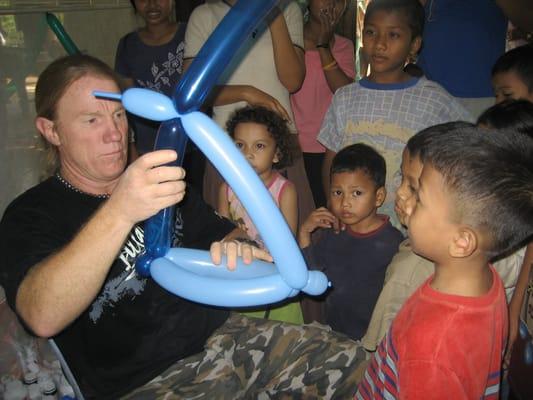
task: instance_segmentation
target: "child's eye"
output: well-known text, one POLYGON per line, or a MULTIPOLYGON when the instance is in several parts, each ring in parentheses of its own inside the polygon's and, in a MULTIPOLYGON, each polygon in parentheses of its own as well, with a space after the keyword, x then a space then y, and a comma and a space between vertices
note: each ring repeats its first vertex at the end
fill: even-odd
POLYGON ((392 38, 396 39, 400 37, 400 34, 396 32, 393 32, 389 33, 389 36, 392 38))
POLYGON ((363 193, 363 192, 359 190, 355 190, 353 193, 354 197, 357 197, 362 195, 363 193))
POLYGON ((371 36, 374 35, 374 30, 370 29, 365 29, 363 32, 364 36, 365 35, 371 36))
POLYGON ((339 196, 343 193, 339 190, 333 190, 332 193, 333 196, 339 196))
POLYGON ((264 149, 266 147, 265 144, 259 143, 256 145, 257 149, 264 149))

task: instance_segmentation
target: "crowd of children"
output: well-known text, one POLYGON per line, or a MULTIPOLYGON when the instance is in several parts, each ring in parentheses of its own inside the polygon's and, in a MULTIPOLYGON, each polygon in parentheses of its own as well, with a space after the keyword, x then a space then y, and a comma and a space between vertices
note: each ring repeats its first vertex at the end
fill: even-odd
MULTIPOLYGON (((215 122, 224 127, 269 191, 298 242, 309 268, 324 271, 333 286, 319 298, 301 297, 245 314, 252 317, 272 319, 298 324, 318 321, 349 337, 361 352, 359 386, 352 391, 356 399, 492 399, 533 392, 532 385, 522 375, 533 368, 523 360, 524 348, 533 353, 533 273, 533 45, 520 46, 500 56, 492 67, 491 80, 496 104, 477 116, 471 115, 464 103, 419 71, 415 76, 404 69, 421 51, 429 0, 370 0, 364 18, 362 53, 369 64, 370 74, 354 83, 353 44, 334 32, 347 7, 347 0, 309 0, 307 21, 294 1, 278 7, 255 32, 209 100, 215 122)), ((146 26, 123 37, 118 44, 115 67, 127 86, 140 86, 170 94, 198 51, 236 0, 209 1, 195 9, 187 25, 173 22, 171 0, 147 1, 131 0, 134 8, 146 26)), ((201 192, 203 182, 205 200, 246 234, 255 246, 265 250, 263 239, 233 190, 208 163, 204 173, 204 158, 191 144, 184 169, 201 192)), ((131 115, 138 153, 152 150, 158 125, 131 115)), ((422 67, 431 65, 434 49, 425 49, 422 67)))
MULTIPOLYGON (((374 354, 356 398, 383 396, 418 398, 490 398, 499 392, 501 357, 507 347, 505 369, 509 367, 530 269, 531 245, 526 249, 531 230, 531 199, 524 198, 532 180, 509 182, 511 194, 498 187, 510 170, 531 178, 531 141, 515 132, 533 135, 533 46, 518 47, 501 56, 492 68, 492 84, 497 104, 481 114, 477 121, 464 107, 464 99, 454 97, 438 84, 426 78, 420 67, 415 75, 403 67, 415 60, 421 48, 428 5, 417 0, 371 0, 364 16, 362 53, 370 66, 370 74, 354 83, 353 44, 334 31, 347 7, 346 0, 310 0, 304 25, 293 3, 253 36, 252 54, 243 54, 235 70, 214 95, 214 117, 227 131, 265 184, 298 241, 309 267, 326 272, 334 287, 319 299, 301 298, 305 322, 319 321, 352 338, 368 353, 361 372, 374 354), (303 156, 307 176, 286 171, 303 156), (310 185, 316 209, 312 212, 301 198, 310 185), (509 345, 507 341, 506 298, 511 304, 509 345), (293 132, 298 134, 299 147, 293 142, 293 132), (504 217, 520 219, 510 225, 504 217), (268 66, 258 66, 264 58, 268 66), (493 190, 495 199, 486 197, 493 190)), ((183 46, 184 29, 168 20, 170 2, 161 1, 159 10, 136 6, 147 27, 122 39, 117 52, 117 71, 129 78, 141 79, 140 63, 127 68, 125 51, 135 52, 130 42, 155 50, 164 45, 178 48, 172 55, 176 73, 170 80, 162 76, 164 67, 154 72, 155 59, 150 60, 154 83, 136 83, 161 90, 174 85, 180 75, 184 47, 187 64, 234 2, 216 2, 199 7, 192 15, 183 46), (154 40, 149 33, 160 32, 154 40)), ((219 180, 209 166, 207 190, 218 190, 217 211, 240 227, 263 249, 262 238, 231 187, 219 180)), ((250 315, 301 323, 300 307, 294 302, 250 315)), ((431 65, 435 49, 425 49, 421 66, 431 65)), ((213 203, 212 195, 206 192, 207 201, 213 203)))

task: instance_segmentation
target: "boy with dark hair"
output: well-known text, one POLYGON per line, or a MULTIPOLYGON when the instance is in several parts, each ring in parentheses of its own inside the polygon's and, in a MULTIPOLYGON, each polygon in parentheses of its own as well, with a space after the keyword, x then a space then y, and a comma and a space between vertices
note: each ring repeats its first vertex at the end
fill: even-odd
POLYGON ((533 102, 533 45, 530 44, 515 48, 505 53, 497 60, 492 69, 492 82, 497 104, 507 99, 525 99, 533 102))
POLYGON ((383 283, 385 270, 403 238, 401 233, 390 224, 389 217, 376 213, 386 197, 385 181, 386 171, 385 159, 370 146, 362 144, 355 144, 343 149, 335 156, 331 169, 331 186, 328 198, 329 210, 323 207, 314 211, 301 226, 299 233, 299 242, 309 267, 325 271, 334 288, 325 295, 324 301, 318 304, 309 301, 304 308, 306 320, 316 319, 329 325, 335 330, 343 333, 354 339, 360 339, 366 331, 371 314, 383 283), (339 220, 347 229, 337 234, 331 229, 339 220), (311 234, 319 228, 323 228, 315 242, 311 244, 311 234), (321 308, 312 308, 309 303, 321 308))
POLYGON ((474 127, 459 128, 445 124, 429 128, 441 131, 425 146, 423 164, 416 204, 412 210, 408 210, 407 223, 413 251, 435 263, 435 273, 407 301, 400 311, 371 361, 356 395, 356 399, 384 398, 437 399, 480 399, 497 397, 499 387, 501 362, 507 334, 507 310, 504 290, 500 279, 489 261, 498 255, 513 249, 533 234, 533 140, 526 135, 513 131, 503 132, 474 127))
MULTIPOLYGON (((413 253, 409 238, 400 244, 398 252, 393 258, 386 271, 384 284, 375 306, 366 334, 361 340, 362 344, 366 351, 374 352, 387 333, 393 320, 405 302, 414 292, 421 285, 434 273, 434 266, 432 262, 413 253)), ((401 168, 402 180, 396 193, 395 210, 402 225, 407 225, 408 215, 416 203, 416 193, 426 154, 425 150, 435 138, 439 139, 441 133, 439 129, 428 128, 418 133, 409 139, 403 152, 401 168)), ((504 258, 500 259, 493 264, 504 283, 507 299, 510 299, 514 291, 518 274, 524 257, 525 249, 522 248, 504 258)), ((486 125, 485 127, 500 128, 511 127, 519 130, 520 125, 516 123, 505 125, 509 118, 502 110, 500 117, 501 126, 486 125)), ((473 124, 457 121, 445 125, 447 129, 465 128, 474 126, 473 124)))
MULTIPOLYGON (((355 83, 340 88, 335 94, 324 120, 318 139, 326 148, 322 172, 325 193, 329 193, 329 169, 333 158, 339 150, 353 143, 361 142, 372 146, 385 158, 388 170, 387 181, 387 192, 394 193, 398 184, 396 177, 399 173, 403 147, 408 139, 417 132, 432 125, 457 120, 472 120, 472 118, 459 102, 457 101, 438 84, 423 77, 413 77, 403 70, 407 62, 417 54, 421 46, 421 39, 424 23, 424 10, 418 0, 374 0, 369 3, 365 16, 363 34, 363 53, 369 61, 371 69, 370 75, 355 83)), ((388 215, 395 226, 400 226, 394 211, 394 199, 391 195, 384 203, 383 212, 388 215)))

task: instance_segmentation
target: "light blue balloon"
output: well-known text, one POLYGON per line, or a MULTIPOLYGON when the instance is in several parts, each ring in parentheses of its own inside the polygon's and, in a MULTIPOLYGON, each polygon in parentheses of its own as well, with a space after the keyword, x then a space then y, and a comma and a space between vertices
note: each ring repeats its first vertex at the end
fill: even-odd
MULTIPOLYGON (((273 264, 260 261, 254 261, 253 265, 246 265, 239 259, 235 271, 229 271, 225 265, 225 258, 219 266, 212 265, 209 253, 199 250, 180 248, 174 248, 169 250, 166 256, 153 261, 151 268, 151 273, 154 280, 167 290, 189 300, 210 305, 226 307, 244 307, 271 304, 296 295, 299 291, 287 285, 273 264)), ((318 271, 310 271, 308 281, 302 290, 307 293, 313 295, 323 293, 327 284, 327 279, 324 274, 318 271)))
POLYGON ((161 122, 181 117, 174 107, 172 100, 163 94, 152 90, 140 88, 129 88, 122 95, 118 94, 99 91, 93 91, 94 97, 121 100, 124 107, 131 113, 150 120, 161 122))
POLYGON ((266 187, 228 135, 210 118, 199 112, 193 112, 182 116, 182 123, 190 139, 200 148, 221 174, 226 182, 230 185, 245 208, 265 243, 277 265, 283 278, 292 288, 300 289, 306 286, 308 270, 292 233, 266 187))

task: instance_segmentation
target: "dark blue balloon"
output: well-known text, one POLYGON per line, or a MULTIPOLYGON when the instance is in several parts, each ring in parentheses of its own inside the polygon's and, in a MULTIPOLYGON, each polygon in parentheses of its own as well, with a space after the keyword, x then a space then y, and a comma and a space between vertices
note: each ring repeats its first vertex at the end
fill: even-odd
MULTIPOLYGON (((147 220, 144 225, 144 233, 145 253, 136 261, 136 268, 140 275, 145 276, 150 276, 150 264, 154 259, 165 256, 171 245, 175 207, 169 207, 160 211, 155 215, 147 220)), ((188 138, 185 132, 180 119, 173 119, 162 123, 158 131, 155 146, 156 149, 169 149, 176 150, 178 154, 177 161, 171 164, 180 166, 182 165, 188 138)))
POLYGON ((276 4, 278 0, 241 0, 234 5, 215 29, 194 59, 190 66, 176 87, 173 97, 176 110, 181 114, 199 110, 210 92, 239 48, 250 35, 258 24, 276 4))

